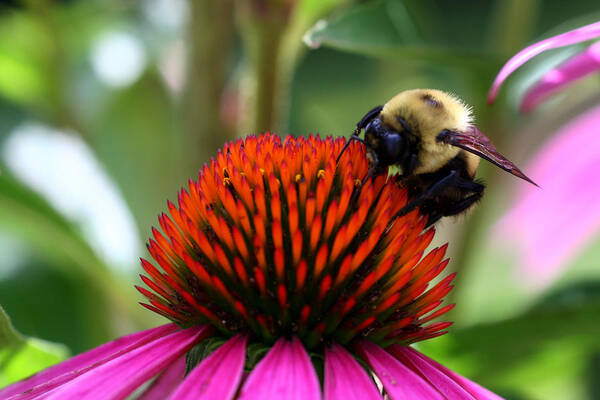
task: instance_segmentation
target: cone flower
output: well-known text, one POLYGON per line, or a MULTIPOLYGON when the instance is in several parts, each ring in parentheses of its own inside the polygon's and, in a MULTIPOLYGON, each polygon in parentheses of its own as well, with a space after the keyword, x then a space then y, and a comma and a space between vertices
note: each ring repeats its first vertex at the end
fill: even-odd
POLYGON ((174 323, 124 337, 54 366, 26 380, 0 390, 0 397, 14 399, 124 399, 146 382, 155 379, 136 397, 142 399, 384 399, 500 399, 497 395, 456 374, 411 348, 409 344, 444 334, 450 323, 434 321, 453 307, 442 302, 451 287, 453 275, 441 276, 448 262, 444 257, 446 246, 425 252, 434 237, 434 229, 423 230, 428 217, 416 211, 397 219, 396 214, 409 200, 398 179, 383 174, 362 183, 370 167, 363 144, 352 143, 337 164, 336 158, 344 144, 344 139, 279 137, 268 134, 228 143, 178 196, 177 204, 168 203, 169 214, 159 215, 160 231, 155 228, 147 246, 153 261, 142 260, 144 287, 137 288, 148 300, 143 306, 169 319, 174 323))

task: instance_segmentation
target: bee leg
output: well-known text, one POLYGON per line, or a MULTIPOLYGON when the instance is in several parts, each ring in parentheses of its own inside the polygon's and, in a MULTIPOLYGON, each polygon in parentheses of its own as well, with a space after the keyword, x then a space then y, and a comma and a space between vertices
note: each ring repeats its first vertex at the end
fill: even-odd
POLYGON ((394 218, 398 218, 404 216, 423 204, 423 202, 432 197, 436 195, 440 192, 445 188, 449 186, 456 185, 457 181, 461 181, 468 182, 457 176, 457 171, 453 170, 445 177, 441 179, 429 187, 427 191, 418 196, 405 206, 397 212, 394 218))
POLYGON ((468 209, 475 203, 481 199, 483 192, 478 192, 480 193, 475 193, 468 196, 462 200, 451 205, 444 210, 444 216, 450 216, 459 214, 468 209))
POLYGON ((466 181, 470 184, 470 191, 474 192, 461 200, 445 206, 443 210, 434 210, 429 213, 429 217, 426 228, 434 224, 443 217, 457 215, 467 210, 475 203, 481 199, 485 186, 479 183, 466 181))
POLYGON ((364 140, 357 135, 361 132, 357 129, 351 136, 345 144, 341 151, 336 160, 336 164, 338 163, 341 158, 341 157, 352 141, 355 140, 364 143, 364 140))
POLYGON ((361 192, 362 188, 366 183, 367 181, 380 173, 384 171, 379 167, 379 160, 376 154, 372 152, 373 160, 373 165, 368 171, 367 175, 365 177, 362 181, 360 185, 354 192, 351 199, 352 205, 356 201, 361 192))

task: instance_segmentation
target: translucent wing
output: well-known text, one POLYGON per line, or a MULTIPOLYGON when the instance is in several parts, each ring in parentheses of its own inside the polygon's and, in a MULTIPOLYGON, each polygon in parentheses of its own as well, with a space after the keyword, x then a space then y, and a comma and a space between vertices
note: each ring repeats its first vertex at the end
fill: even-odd
POLYGON ((499 153, 490 140, 481 132, 476 127, 471 126, 468 131, 464 132, 443 131, 438 137, 439 141, 461 148, 469 152, 477 155, 487 160, 506 171, 537 186, 539 186, 525 175, 516 165, 499 153))

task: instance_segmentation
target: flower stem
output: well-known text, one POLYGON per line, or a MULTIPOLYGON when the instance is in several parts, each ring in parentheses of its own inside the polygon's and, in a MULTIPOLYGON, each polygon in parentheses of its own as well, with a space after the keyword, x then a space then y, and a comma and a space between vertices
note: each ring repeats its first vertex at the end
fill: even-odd
POLYGON ((282 100, 286 98, 286 87, 289 82, 286 76, 291 73, 291 68, 286 68, 282 50, 285 41, 283 40, 289 20, 290 10, 289 5, 283 2, 274 2, 268 3, 251 0, 243 0, 238 3, 238 17, 243 45, 247 58, 247 63, 242 80, 242 86, 245 115, 240 128, 242 133, 261 133, 265 131, 276 131, 282 128, 282 111, 285 106, 282 100))
POLYGON ((234 133, 223 121, 221 111, 223 93, 227 83, 234 35, 233 0, 195 0, 190 2, 191 19, 189 25, 189 49, 188 74, 184 97, 186 128, 188 139, 190 159, 190 163, 194 169, 209 158, 223 143, 234 138, 234 133))

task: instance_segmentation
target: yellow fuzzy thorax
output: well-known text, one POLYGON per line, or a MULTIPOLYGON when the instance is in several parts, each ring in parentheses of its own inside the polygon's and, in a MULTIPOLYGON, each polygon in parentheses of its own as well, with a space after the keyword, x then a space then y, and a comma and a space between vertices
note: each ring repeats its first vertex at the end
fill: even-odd
POLYGON ((418 174, 436 171, 461 152, 468 164, 468 170, 474 174, 478 164, 479 158, 458 148, 444 143, 440 143, 436 139, 440 132, 447 130, 462 132, 466 131, 473 121, 470 107, 454 96, 439 90, 431 89, 414 89, 401 92, 386 103, 380 115, 383 123, 399 131, 404 130, 397 118, 402 118, 409 126, 413 134, 420 137, 419 163, 414 172, 418 174))

